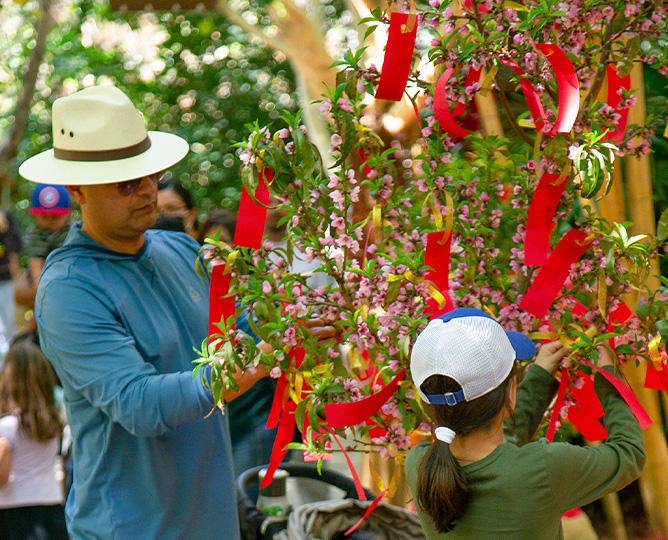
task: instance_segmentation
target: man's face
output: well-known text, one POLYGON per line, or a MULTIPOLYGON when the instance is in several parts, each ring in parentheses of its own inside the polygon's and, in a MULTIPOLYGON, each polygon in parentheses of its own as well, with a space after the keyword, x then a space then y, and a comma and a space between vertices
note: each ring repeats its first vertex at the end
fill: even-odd
POLYGON ((124 243, 129 245, 143 238, 144 232, 153 226, 157 217, 157 175, 151 175, 135 181, 109 184, 80 186, 69 186, 68 190, 81 207, 84 225, 82 229, 99 242, 120 251, 124 243), (128 194, 130 182, 135 183, 137 189, 128 194), (119 184, 125 184, 119 188, 119 184))
POLYGON ((66 226, 68 222, 69 217, 69 213, 64 215, 40 215, 38 214, 35 218, 37 227, 43 230, 54 232, 59 230, 66 226))

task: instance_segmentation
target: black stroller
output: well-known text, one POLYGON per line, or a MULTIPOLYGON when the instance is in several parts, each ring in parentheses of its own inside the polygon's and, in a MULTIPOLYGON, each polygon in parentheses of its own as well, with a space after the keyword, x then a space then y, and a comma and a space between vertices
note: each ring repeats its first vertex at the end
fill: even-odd
POLYGON ((265 466, 254 467, 241 474, 237 481, 239 513, 242 536, 244 540, 361 540, 419 540, 424 538, 419 520, 416 515, 402 508, 382 503, 370 514, 361 527, 349 536, 343 534, 363 516, 375 497, 365 488, 366 501, 360 501, 352 479, 330 470, 322 468, 322 476, 318 472, 315 464, 297 463, 282 463, 279 468, 288 472, 291 479, 297 483, 300 489, 303 484, 308 486, 312 498, 314 491, 325 498, 298 505, 289 515, 278 519, 262 513, 248 494, 250 487, 259 485, 258 474, 265 466))

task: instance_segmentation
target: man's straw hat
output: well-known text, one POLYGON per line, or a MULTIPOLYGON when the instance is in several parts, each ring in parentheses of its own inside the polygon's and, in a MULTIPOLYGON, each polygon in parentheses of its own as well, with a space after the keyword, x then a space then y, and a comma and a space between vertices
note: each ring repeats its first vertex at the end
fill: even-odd
POLYGON ((146 130, 142 116, 123 92, 114 86, 106 85, 87 88, 67 97, 57 99, 53 105, 53 149, 41 153, 25 161, 19 168, 20 175, 33 182, 63 185, 86 185, 103 184, 136 179, 165 170, 184 158, 189 149, 187 141, 173 134, 146 130))

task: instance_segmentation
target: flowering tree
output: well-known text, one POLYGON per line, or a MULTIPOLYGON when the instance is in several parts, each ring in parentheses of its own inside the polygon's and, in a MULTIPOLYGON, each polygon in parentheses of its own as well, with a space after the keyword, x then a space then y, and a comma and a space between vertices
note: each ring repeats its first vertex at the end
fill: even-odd
MULTIPOLYGON (((369 441, 387 456, 398 456, 409 447, 408 433, 416 429, 430 431, 408 376, 410 344, 431 317, 453 307, 476 306, 496 316, 507 329, 520 330, 539 340, 560 337, 573 349, 561 379, 570 383, 564 400, 596 366, 598 344, 616 347, 618 361, 657 361, 668 333, 666 282, 657 292, 645 287, 651 261, 662 255, 668 231, 664 214, 656 237, 629 236, 626 223, 608 223, 581 201, 607 195, 615 156, 633 156, 650 151, 650 140, 663 118, 648 118, 645 125, 626 125, 626 111, 634 105, 634 93, 624 81, 634 62, 645 62, 665 73, 668 68, 666 2, 581 1, 469 2, 456 14, 449 4, 433 0, 417 9, 418 36, 432 47, 415 51, 414 65, 429 63, 443 73, 433 81, 412 69, 407 91, 425 104, 418 116, 422 135, 409 160, 398 164, 394 148, 386 148, 366 120, 365 112, 382 79, 398 66, 385 65, 382 71, 362 63, 362 50, 348 52, 338 64, 337 83, 322 96, 320 110, 329 123, 333 166, 325 170, 322 157, 307 137, 299 115, 283 114, 280 125, 252 126, 248 140, 240 143, 245 190, 256 195, 273 172, 270 188, 285 216, 287 247, 266 242, 258 249, 226 245, 214 237, 208 241, 209 256, 225 264, 225 274, 232 277, 229 292, 240 308, 254 314, 251 325, 256 335, 273 346, 274 353, 260 353, 250 336, 234 329, 235 314, 224 318, 203 349, 200 363, 213 365, 212 389, 217 399, 233 381, 224 374, 264 362, 287 389, 277 402, 289 404, 305 437, 300 448, 321 455, 341 427, 350 425, 361 450, 369 441), (450 111, 466 109, 476 92, 493 93, 500 104, 511 136, 504 138, 464 130, 450 111), (309 287, 308 275, 290 271, 293 256, 322 262, 316 271, 332 278, 327 287, 309 287), (323 343, 309 334, 306 323, 317 316, 340 330, 339 341, 323 343), (371 416, 366 420, 335 405, 359 402, 371 416), (622 302, 634 290, 644 297, 634 314, 622 302), (388 390, 392 394, 382 407, 370 407, 370 397, 388 390), (551 201, 551 211, 533 206, 537 200, 551 201), (528 105, 517 108, 519 88, 528 105), (611 89, 606 99, 600 91, 605 81, 611 89)), ((366 24, 391 24, 390 14, 376 10, 366 24)))

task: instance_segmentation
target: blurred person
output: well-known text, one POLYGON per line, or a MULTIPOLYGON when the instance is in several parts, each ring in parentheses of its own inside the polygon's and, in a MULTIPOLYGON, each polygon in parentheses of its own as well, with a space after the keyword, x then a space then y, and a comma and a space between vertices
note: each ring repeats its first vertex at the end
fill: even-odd
MULTIPOLYGON (((21 235, 19 226, 14 216, 9 212, 0 207, 0 334, 8 343, 17 331, 15 320, 14 280, 19 274, 19 255, 22 249, 21 235)), ((5 350, 0 352, 4 354, 5 350)))
MULTIPOLYGON (((227 415, 218 414, 210 389, 212 370, 206 366, 193 377, 193 349, 207 339, 209 282, 194 270, 200 246, 184 233, 151 229, 157 218, 158 174, 185 158, 189 144, 174 134, 146 130, 142 117, 124 93, 113 86, 93 86, 53 102, 53 149, 23 162, 18 172, 30 181, 61 181, 81 208, 82 222, 73 225, 63 247, 49 255, 41 278, 35 306, 41 345, 60 378, 73 439, 74 480, 66 506, 67 527, 74 539, 120 540, 177 538, 202 540, 239 539, 227 415)), ((267 374, 261 366, 253 372, 231 374, 241 389, 224 391, 222 401, 231 402, 267 374)), ((322 326, 311 331, 325 338, 334 334, 334 328, 322 326)))
POLYGON ((158 189, 157 205, 158 217, 155 224, 152 228, 179 232, 183 232, 196 239, 198 235, 197 226, 197 215, 198 211, 194 203, 191 193, 180 183, 173 179, 165 182, 160 182, 158 189))
POLYGON ((203 245, 206 238, 211 237, 220 229, 220 235, 219 239, 227 244, 232 245, 236 227, 236 219, 229 211, 222 209, 213 209, 200 227, 197 239, 199 243, 203 245))
MULTIPOLYGON (((30 215, 35 218, 34 223, 29 226, 23 237, 23 243, 28 259, 27 269, 19 276, 16 284, 15 297, 17 304, 29 310, 33 308, 41 274, 45 260, 51 252, 63 244, 69 229, 69 219, 71 212, 71 199, 65 187, 61 185, 42 184, 36 187, 32 193, 30 215)), ((23 331, 33 331, 37 328, 33 318, 28 318, 23 331)))
POLYGON ((0 438, 5 440, 9 450, 3 459, 10 460, 9 475, 5 484, 0 481, 0 537, 4 540, 68 540, 63 504, 63 491, 61 481, 56 477, 55 460, 59 453, 63 428, 54 396, 56 377, 49 362, 37 345, 29 339, 21 339, 12 343, 4 359, 0 380, 0 438))

